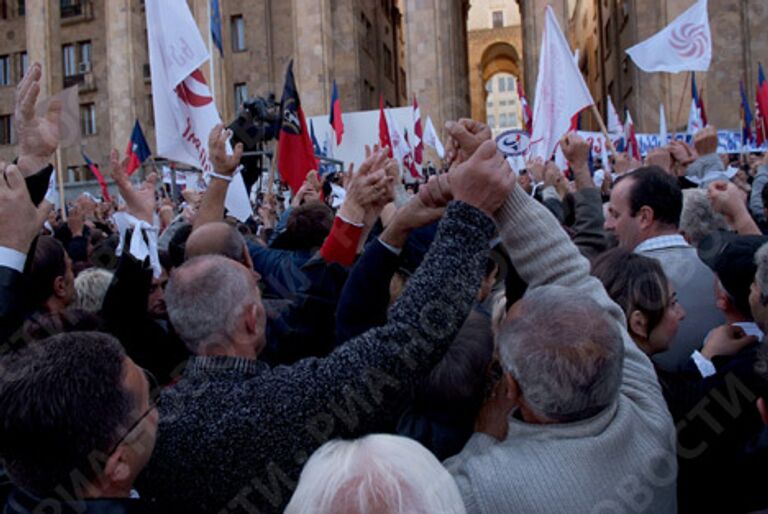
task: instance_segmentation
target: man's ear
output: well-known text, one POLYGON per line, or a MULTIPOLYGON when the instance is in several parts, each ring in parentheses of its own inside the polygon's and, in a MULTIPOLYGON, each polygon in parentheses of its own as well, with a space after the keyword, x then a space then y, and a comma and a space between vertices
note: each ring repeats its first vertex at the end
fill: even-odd
POLYGON ((646 315, 638 310, 633 310, 629 316, 628 322, 629 332, 644 339, 648 339, 648 320, 646 315))
POLYGON ((644 229, 648 228, 652 225, 655 220, 655 216, 652 208, 648 206, 642 206, 637 213, 636 217, 637 216, 641 226, 644 229))
POLYGON ((759 412, 761 416, 763 423, 768 427, 768 403, 763 397, 757 399, 756 405, 759 412))
POLYGON ((253 262, 249 252, 247 244, 243 246, 243 250, 242 248, 243 256, 243 264, 250 270, 254 269, 253 268, 253 262))
POLYGON ((522 398, 522 392, 516 379, 509 373, 505 372, 502 379, 505 387, 503 389, 505 398, 509 400, 516 405, 519 405, 519 403, 522 398))
POLYGON ((107 480, 106 489, 111 484, 122 484, 131 479, 131 469, 127 457, 126 449, 124 445, 119 445, 117 449, 110 455, 105 465, 103 473, 104 480, 107 480))
POLYGON ((66 296, 67 292, 66 284, 66 280, 64 276, 58 276, 54 279, 53 286, 53 294, 57 297, 62 298, 66 296))

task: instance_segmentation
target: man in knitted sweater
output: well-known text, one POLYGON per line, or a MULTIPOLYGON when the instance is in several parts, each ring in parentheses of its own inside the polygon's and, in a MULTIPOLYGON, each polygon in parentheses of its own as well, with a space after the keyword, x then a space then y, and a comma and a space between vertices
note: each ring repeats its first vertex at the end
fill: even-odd
MULTIPOLYGON (((675 431, 650 360, 639 351, 625 329, 626 323, 621 309, 608 297, 599 281, 589 275, 590 267, 550 213, 517 186, 494 216, 513 265, 530 288, 521 303, 512 309, 497 342, 504 372, 489 409, 479 415, 476 431, 461 453, 445 463, 456 479, 469 513, 643 512, 672 513, 676 508, 676 474, 675 431)), ((485 128, 469 122, 451 128, 452 139, 466 155, 484 138, 485 128)), ((424 199, 441 196, 433 191, 421 193, 424 199)), ((442 191, 450 191, 450 184, 443 184, 442 191)))
MULTIPOLYGON (((172 274, 166 293, 169 316, 176 330, 194 354, 179 382, 162 393, 157 444, 152 458, 137 487, 143 498, 151 498, 170 512, 280 512, 285 507, 298 480, 302 466, 316 449, 331 438, 353 438, 384 429, 415 387, 442 357, 467 316, 479 286, 495 227, 491 218, 513 187, 514 175, 491 141, 486 143, 472 158, 454 171, 452 183, 455 201, 447 207, 436 238, 421 267, 409 281, 405 292, 389 312, 387 324, 353 338, 324 359, 308 358, 288 367, 270 368, 256 358, 264 345, 264 312, 254 276, 242 265, 220 256, 203 256, 191 260, 172 274)), ((392 247, 402 247, 409 228, 434 221, 442 211, 425 207, 403 225, 392 223, 380 238, 392 247)))

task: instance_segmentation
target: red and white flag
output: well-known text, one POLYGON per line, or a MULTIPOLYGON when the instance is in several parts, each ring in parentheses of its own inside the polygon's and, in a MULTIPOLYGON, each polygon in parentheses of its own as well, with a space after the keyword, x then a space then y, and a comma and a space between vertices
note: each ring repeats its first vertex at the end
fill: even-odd
POLYGON ((533 119, 532 115, 531 108, 528 102, 522 86, 522 81, 518 79, 517 82, 517 91, 520 102, 521 103, 523 119, 523 127, 528 134, 530 135, 532 131, 532 123, 533 119))
MULTIPOLYGON (((164 157, 196 167, 209 174, 213 169, 208 153, 208 138, 211 131, 221 120, 200 66, 209 59, 209 55, 186 0, 146 0, 146 11, 149 51, 155 121, 157 153, 164 157)), ((225 206, 233 216, 244 222, 251 214, 251 207, 242 177, 239 172, 229 186, 225 206)))
POLYGON ((426 120, 426 125, 424 137, 424 143, 436 150, 435 151, 440 159, 444 159, 445 155, 445 149, 436 131, 433 123, 429 115, 426 120))
POLYGON ((417 168, 421 173, 421 168, 423 164, 423 155, 424 145, 423 138, 424 136, 422 124, 420 108, 416 96, 414 96, 413 112, 414 122, 414 133, 415 137, 414 142, 414 160, 417 168))
POLYGON ((705 71, 709 69, 712 57, 712 40, 707 8, 707 0, 699 0, 666 27, 650 38, 626 50, 636 65, 645 72, 665 72, 676 73, 684 71, 705 71))
POLYGON ((636 135, 635 127, 629 109, 626 113, 625 129, 626 149, 629 156, 637 160, 641 159, 638 141, 636 135))
POLYGON ((610 95, 608 95, 607 100, 607 127, 608 133, 612 136, 618 137, 624 134, 624 127, 616 111, 610 95))
POLYGON ((572 118, 583 109, 595 103, 574 60, 569 46, 562 32, 551 7, 547 6, 546 18, 541 47, 533 117, 533 124, 529 155, 532 158, 540 157, 546 161, 551 157, 559 141, 571 128, 572 118))

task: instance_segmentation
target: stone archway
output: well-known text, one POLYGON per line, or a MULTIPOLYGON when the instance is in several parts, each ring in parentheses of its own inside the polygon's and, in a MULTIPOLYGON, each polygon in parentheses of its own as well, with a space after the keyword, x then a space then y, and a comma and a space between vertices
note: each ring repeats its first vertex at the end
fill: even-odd
POLYGON ((485 87, 486 83, 494 76, 500 73, 511 74, 519 80, 523 80, 523 64, 519 50, 522 46, 522 34, 520 25, 501 28, 471 31, 469 33, 470 87, 471 114, 473 119, 486 121, 486 105, 487 93, 485 87))

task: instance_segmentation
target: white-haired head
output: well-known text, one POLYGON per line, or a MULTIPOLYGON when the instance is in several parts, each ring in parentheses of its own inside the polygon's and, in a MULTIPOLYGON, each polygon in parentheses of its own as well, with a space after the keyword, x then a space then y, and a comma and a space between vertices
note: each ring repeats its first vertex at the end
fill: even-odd
POLYGON ((75 307, 94 313, 98 313, 101 310, 106 293, 111 283, 113 276, 113 272, 98 268, 90 268, 83 271, 75 278, 74 283, 76 294, 75 307))
POLYGON ((457 487, 451 475, 429 451, 416 441, 400 436, 377 434, 351 441, 335 440, 325 444, 315 452, 304 467, 296 490, 285 511, 286 514, 374 514, 462 514, 466 512, 457 487))

